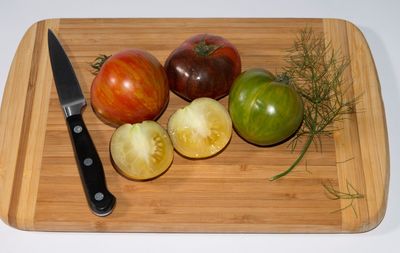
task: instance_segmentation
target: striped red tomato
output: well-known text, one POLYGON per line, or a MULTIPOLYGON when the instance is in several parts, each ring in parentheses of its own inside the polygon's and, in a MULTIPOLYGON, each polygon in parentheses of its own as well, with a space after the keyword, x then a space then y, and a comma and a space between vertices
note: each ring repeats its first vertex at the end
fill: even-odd
POLYGON ((145 120, 154 120, 160 115, 167 105, 169 98, 169 89, 167 77, 164 68, 156 58, 148 52, 137 49, 128 49, 113 55, 105 61, 100 70, 93 81, 91 88, 91 104, 96 114, 105 122, 111 125, 116 126, 126 123, 131 124, 141 122, 145 120))

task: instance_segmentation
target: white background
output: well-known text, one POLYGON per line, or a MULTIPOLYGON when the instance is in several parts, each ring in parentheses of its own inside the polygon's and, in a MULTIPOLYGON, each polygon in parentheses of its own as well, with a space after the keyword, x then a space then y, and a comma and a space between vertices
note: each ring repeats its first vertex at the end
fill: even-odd
POLYGON ((218 1, 214 0, 179 1, 175 0, 144 0, 140 1, 104 0, 89 1, 79 0, 40 0, 32 1, 10 0, 0 0, 0 97, 1 97, 13 56, 20 40, 28 27, 39 20, 48 18, 93 17, 298 17, 341 18, 351 21, 361 29, 369 43, 378 71, 386 113, 390 152, 391 175, 388 208, 385 218, 379 227, 368 233, 348 235, 344 234, 327 234, 323 235, 303 234, 213 234, 95 233, 55 233, 19 231, 6 225, 0 221, 0 251, 5 253, 20 252, 119 252, 276 252, 287 252, 291 251, 302 252, 400 252, 400 208, 398 200, 400 199, 400 173, 398 169, 400 162, 400 144, 398 131, 400 127, 399 121, 400 59, 400 1, 363 1, 347 0, 329 1, 307 0, 290 1, 286 0, 272 1, 250 0, 241 1, 233 0, 218 1))

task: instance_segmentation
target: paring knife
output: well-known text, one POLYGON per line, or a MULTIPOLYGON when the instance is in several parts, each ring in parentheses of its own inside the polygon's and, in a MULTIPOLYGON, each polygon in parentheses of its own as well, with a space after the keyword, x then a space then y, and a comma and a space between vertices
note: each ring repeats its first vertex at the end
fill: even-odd
POLYGON ((106 216, 112 212, 116 199, 107 189, 103 167, 93 142, 85 125, 81 114, 82 110, 86 105, 86 101, 81 90, 80 86, 72 66, 63 48, 54 33, 49 28, 48 33, 48 43, 50 59, 55 83, 61 106, 64 112, 75 154, 76 161, 78 166, 81 179, 88 203, 93 213, 99 216, 106 216))

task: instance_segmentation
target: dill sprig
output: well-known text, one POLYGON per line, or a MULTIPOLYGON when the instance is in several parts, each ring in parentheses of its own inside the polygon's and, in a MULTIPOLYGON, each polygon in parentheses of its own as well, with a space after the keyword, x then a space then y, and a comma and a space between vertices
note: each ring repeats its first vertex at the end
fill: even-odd
POLYGON ((290 173, 301 161, 312 143, 321 144, 321 136, 331 136, 333 132, 333 122, 341 119, 344 114, 354 113, 356 99, 345 100, 345 94, 349 86, 343 76, 344 71, 349 64, 349 59, 345 57, 340 56, 338 52, 334 50, 330 42, 327 43, 322 33, 314 33, 312 29, 307 28, 302 30, 290 49, 286 58, 286 66, 279 78, 289 80, 289 83, 294 86, 303 99, 304 107, 304 119, 302 125, 291 141, 290 145, 293 152, 300 140, 306 139, 298 157, 288 169, 270 178, 271 181, 276 180, 290 173))
POLYGON ((355 199, 359 199, 364 198, 364 195, 360 193, 347 181, 346 182, 346 186, 347 192, 342 192, 338 190, 335 189, 332 183, 330 180, 326 182, 322 182, 323 187, 325 188, 326 192, 328 198, 334 200, 347 199, 351 201, 348 204, 342 208, 332 211, 332 213, 338 212, 346 209, 351 207, 356 217, 357 217, 357 213, 354 207, 353 203, 355 199))

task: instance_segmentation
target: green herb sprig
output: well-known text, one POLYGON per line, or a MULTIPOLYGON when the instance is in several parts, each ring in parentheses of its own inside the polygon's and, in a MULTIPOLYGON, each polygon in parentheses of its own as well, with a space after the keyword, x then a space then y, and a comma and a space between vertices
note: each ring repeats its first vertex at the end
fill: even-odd
POLYGON ((330 181, 325 182, 321 182, 326 191, 328 199, 336 200, 345 199, 350 200, 348 204, 342 208, 332 211, 332 213, 338 212, 346 209, 351 207, 356 217, 358 217, 357 213, 354 207, 353 203, 355 199, 360 199, 364 198, 364 195, 359 192, 347 181, 346 182, 346 186, 347 192, 342 192, 334 188, 332 181, 328 180, 330 181))
POLYGON ((321 143, 321 136, 331 136, 333 133, 332 123, 341 119, 344 114, 354 113, 355 108, 356 99, 345 100, 345 93, 349 87, 347 81, 343 79, 343 74, 350 62, 348 58, 340 56, 333 48, 330 42, 327 43, 322 33, 315 33, 312 29, 308 28, 301 31, 298 37, 294 42, 293 46, 288 51, 288 55, 286 59, 287 64, 279 78, 289 80, 289 83, 294 86, 303 99, 304 107, 304 119, 302 125, 290 143, 293 152, 299 142, 306 138, 303 146, 297 159, 284 171, 270 178, 271 181, 276 180, 290 173, 301 161, 309 148, 313 142, 321 143))

